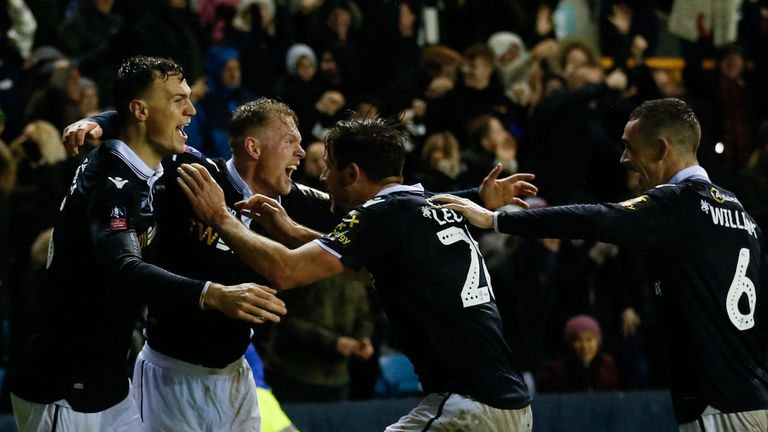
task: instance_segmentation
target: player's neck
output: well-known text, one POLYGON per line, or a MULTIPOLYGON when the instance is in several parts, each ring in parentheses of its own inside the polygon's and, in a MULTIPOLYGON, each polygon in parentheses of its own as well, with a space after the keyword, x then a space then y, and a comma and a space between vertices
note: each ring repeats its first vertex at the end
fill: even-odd
POLYGON ((397 176, 390 176, 392 177, 387 177, 375 183, 372 183, 370 188, 371 196, 368 198, 371 198, 377 194, 381 191, 385 189, 393 186, 402 185, 403 181, 403 177, 397 176))
POLYGON ((118 135, 118 139, 124 142, 147 166, 154 170, 158 167, 164 155, 159 153, 156 147, 146 139, 146 136, 137 127, 127 127, 122 129, 118 135))

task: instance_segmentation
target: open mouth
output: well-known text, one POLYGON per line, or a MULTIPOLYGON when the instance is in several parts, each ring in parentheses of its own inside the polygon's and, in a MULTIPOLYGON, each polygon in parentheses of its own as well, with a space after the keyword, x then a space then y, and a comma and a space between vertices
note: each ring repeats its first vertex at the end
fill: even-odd
POLYGON ((189 137, 188 136, 184 130, 185 127, 189 125, 189 123, 186 123, 176 127, 177 134, 184 139, 186 139, 189 137))
POLYGON ((287 176, 288 176, 290 179, 292 175, 298 168, 298 164, 292 164, 287 166, 285 171, 287 176))

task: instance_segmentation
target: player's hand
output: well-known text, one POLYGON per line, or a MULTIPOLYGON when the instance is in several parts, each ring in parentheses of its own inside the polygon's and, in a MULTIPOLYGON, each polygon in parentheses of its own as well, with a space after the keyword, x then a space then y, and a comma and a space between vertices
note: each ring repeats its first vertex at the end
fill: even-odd
POLYGON ((526 173, 518 173, 498 180, 498 176, 502 170, 502 164, 497 164, 494 168, 482 182, 479 189, 480 198, 487 209, 495 209, 508 204, 514 204, 527 209, 528 205, 521 199, 517 196, 536 196, 538 191, 537 187, 527 182, 535 178, 535 175, 526 173))
POLYGON ((241 211, 242 214, 249 217, 258 223, 270 234, 274 236, 279 234, 286 233, 292 226, 293 222, 278 201, 269 197, 260 194, 256 194, 246 200, 235 203, 235 208, 241 211))
POLYGON ((493 212, 482 207, 467 199, 448 194, 440 194, 430 198, 429 201, 436 204, 440 207, 448 208, 460 212, 472 224, 481 228, 491 228, 493 225, 493 212))
POLYGON ((221 188, 215 181, 205 167, 196 163, 194 164, 182 164, 177 170, 179 175, 177 182, 190 202, 196 213, 200 217, 203 222, 213 226, 220 226, 216 223, 223 217, 230 216, 226 206, 224 194, 221 188))
POLYGON ((204 301, 206 309, 216 309, 228 316, 255 324, 260 324, 267 321, 280 322, 280 315, 285 315, 287 311, 284 302, 275 296, 276 290, 253 283, 246 283, 232 286, 228 286, 212 283, 205 294, 204 301))
POLYGON ((80 120, 67 126, 62 133, 62 140, 65 147, 71 155, 77 155, 81 146, 84 144, 86 137, 96 140, 102 136, 103 132, 102 128, 97 123, 87 120, 80 120))

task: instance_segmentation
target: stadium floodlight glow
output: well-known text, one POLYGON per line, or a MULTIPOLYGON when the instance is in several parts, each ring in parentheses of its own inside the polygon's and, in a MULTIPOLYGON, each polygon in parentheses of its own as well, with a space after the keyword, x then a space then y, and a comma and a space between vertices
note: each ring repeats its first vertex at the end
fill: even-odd
POLYGON ((725 146, 724 145, 722 142, 717 142, 715 146, 715 152, 718 154, 722 154, 724 151, 725 146))

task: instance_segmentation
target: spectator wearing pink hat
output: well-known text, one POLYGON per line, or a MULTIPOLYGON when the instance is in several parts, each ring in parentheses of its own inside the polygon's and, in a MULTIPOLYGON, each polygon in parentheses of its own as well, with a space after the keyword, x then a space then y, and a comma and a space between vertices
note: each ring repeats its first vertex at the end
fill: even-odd
POLYGON ((613 357, 600 351, 602 333, 598 322, 589 315, 579 315, 567 320, 564 331, 564 339, 568 347, 566 355, 554 362, 540 374, 538 381, 538 390, 543 393, 548 392, 564 393, 573 392, 602 392, 619 390, 618 382, 619 376, 613 357))

